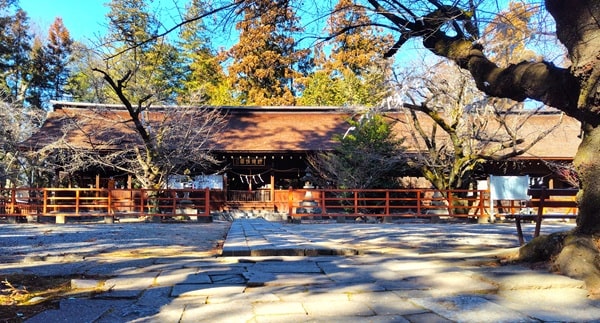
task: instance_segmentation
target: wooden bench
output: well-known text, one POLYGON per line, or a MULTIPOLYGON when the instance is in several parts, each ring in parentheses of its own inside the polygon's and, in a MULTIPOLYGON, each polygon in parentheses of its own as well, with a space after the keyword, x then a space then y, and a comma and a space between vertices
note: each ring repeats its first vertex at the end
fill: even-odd
POLYGON ((535 221, 536 224, 534 234, 534 238, 540 235, 541 223, 543 219, 575 219, 577 216, 577 203, 575 197, 578 191, 577 189, 550 189, 543 187, 541 188, 532 188, 528 190, 528 194, 532 198, 526 202, 526 208, 537 208, 537 214, 512 214, 509 216, 514 217, 517 229, 520 245, 524 244, 523 232, 521 225, 521 221, 535 221), (565 212, 557 213, 546 213, 545 210, 549 208, 558 209, 563 209, 565 212), (551 199, 554 197, 568 197, 568 199, 551 199))

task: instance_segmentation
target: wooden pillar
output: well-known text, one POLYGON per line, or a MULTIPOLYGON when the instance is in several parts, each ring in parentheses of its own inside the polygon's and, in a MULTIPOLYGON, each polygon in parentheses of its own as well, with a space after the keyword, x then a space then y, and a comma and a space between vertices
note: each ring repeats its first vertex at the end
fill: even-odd
POLYGON ((293 190, 291 186, 288 189, 288 220, 290 221, 292 220, 293 208, 293 190))
POLYGON ((270 175, 270 200, 271 202, 274 201, 275 181, 274 175, 272 172, 270 175))
MULTIPOLYGON (((223 178, 223 191, 224 197, 223 195, 224 202, 227 202, 228 200, 228 178, 227 173, 224 173, 223 178)), ((207 202, 209 202, 208 200, 207 202)))

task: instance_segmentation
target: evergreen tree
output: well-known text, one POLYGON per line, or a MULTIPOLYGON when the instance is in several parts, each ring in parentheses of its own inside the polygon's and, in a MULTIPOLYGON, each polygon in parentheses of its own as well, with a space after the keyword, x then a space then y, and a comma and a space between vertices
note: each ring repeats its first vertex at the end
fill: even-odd
POLYGON ((48 40, 45 49, 47 60, 47 66, 46 64, 47 73, 46 77, 49 84, 47 84, 50 98, 55 99, 60 99, 65 92, 65 87, 69 74, 69 70, 68 66, 70 62, 71 58, 73 41, 70 36, 69 32, 63 24, 62 18, 57 17, 52 25, 50 26, 48 34, 48 40))
POLYGON ((245 0, 238 11, 244 18, 236 24, 236 28, 240 33, 239 42, 229 50, 228 55, 232 60, 228 70, 229 74, 229 79, 241 102, 247 105, 295 105, 295 79, 301 76, 300 66, 307 63, 309 51, 297 49, 294 36, 303 30, 298 26, 299 20, 288 0, 245 0))
POLYGON ((403 140, 397 138, 393 130, 394 122, 373 111, 368 111, 359 117, 348 121, 348 129, 345 134, 338 134, 333 138, 340 143, 332 153, 321 153, 308 159, 310 163, 324 183, 319 183, 323 186, 333 185, 338 188, 356 188, 360 189, 373 188, 398 188, 400 184, 397 178, 407 167, 404 155, 403 140))
POLYGON ((9 27, 12 21, 15 14, 14 13, 15 8, 19 8, 15 4, 16 0, 0 0, 0 69, 3 75, 7 67, 7 63, 6 58, 9 57, 12 52, 11 46, 12 44, 12 40, 10 36, 9 27))
POLYGON ((335 7, 329 18, 326 33, 332 36, 331 40, 323 43, 317 47, 315 55, 316 72, 305 80, 305 88, 300 99, 301 105, 376 105, 388 94, 386 82, 390 70, 391 62, 383 58, 383 52, 393 44, 393 40, 389 36, 381 34, 380 30, 373 25, 364 7, 355 5, 351 0, 340 0, 335 7))
POLYGON ((27 13, 17 6, 5 4, 13 2, 2 1, 0 5, 0 12, 6 15, 0 16, 0 86, 6 95, 4 99, 13 102, 19 102, 22 106, 29 107, 44 108, 47 104, 47 99, 60 97, 64 93, 69 71, 67 67, 70 61, 71 46, 72 42, 68 31, 62 23, 62 19, 57 18, 49 29, 48 40, 46 44, 38 37, 30 33, 29 20, 27 13))
MULTIPOLYGON (((227 85, 225 76, 218 57, 211 48, 211 44, 207 29, 203 21, 200 19, 183 26, 179 37, 178 48, 182 48, 182 72, 185 77, 182 82, 178 102, 183 103, 187 103, 200 102, 212 105, 233 105, 238 103, 233 98, 231 89, 227 85)), ((197 17, 202 14, 205 6, 202 0, 192 0, 188 6, 184 19, 190 20, 197 17)))
POLYGON ((50 27, 48 33, 48 39, 44 45, 40 37, 35 37, 28 57, 26 78, 22 81, 27 83, 26 96, 26 101, 27 105, 39 108, 47 108, 49 99, 60 99, 63 95, 67 93, 67 82, 70 75, 69 66, 71 62, 72 45, 73 43, 69 32, 63 24, 61 18, 57 17, 54 22, 50 27))
POLYGON ((110 40, 132 47, 134 52, 146 49, 151 46, 151 43, 140 45, 152 36, 156 34, 158 30, 159 22, 150 12, 149 4, 153 0, 112 0, 106 5, 111 9, 106 15, 109 23, 108 29, 110 40))
POLYGON ((23 9, 18 8, 13 16, 3 17, 2 26, 2 32, 1 41, 4 45, 0 53, 1 57, 0 59, 2 68, 2 85, 9 96, 14 102, 23 102, 26 94, 29 63, 29 54, 31 50, 31 36, 29 32, 29 18, 23 9))
MULTIPOLYGON (((174 103, 176 96, 176 89, 182 76, 179 51, 164 38, 152 39, 158 32, 160 25, 149 5, 152 1, 146 0, 113 0, 107 4, 111 11, 106 15, 109 23, 108 32, 105 43, 110 44, 109 53, 102 68, 111 70, 111 74, 127 80, 127 85, 124 89, 125 94, 131 97, 136 102, 151 99, 165 103, 174 103)), ((115 93, 110 90, 102 95, 112 97, 111 101, 120 102, 120 98, 114 97, 115 93)))
POLYGON ((47 69, 48 70, 46 54, 43 43, 39 37, 34 37, 30 59, 30 76, 29 83, 30 81, 29 90, 27 96, 27 102, 32 106, 42 108, 45 103, 45 98, 44 94, 48 84, 46 76, 48 75, 47 69))

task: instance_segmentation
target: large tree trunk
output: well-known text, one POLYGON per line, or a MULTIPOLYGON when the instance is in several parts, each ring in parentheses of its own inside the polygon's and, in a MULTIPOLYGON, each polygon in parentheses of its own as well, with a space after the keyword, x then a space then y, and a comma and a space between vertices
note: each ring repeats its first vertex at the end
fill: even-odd
POLYGON ((536 238, 520 249, 520 259, 527 261, 552 261, 552 267, 553 271, 575 278, 584 280, 591 297, 596 299, 600 298, 600 255, 598 234, 600 233, 600 126, 592 127, 584 127, 584 137, 575 156, 574 163, 578 171, 580 182, 580 190, 577 197, 579 209, 576 228, 569 232, 564 232, 541 236, 536 238))
POLYGON ((580 180, 580 191, 578 195, 579 212, 577 220, 577 233, 586 234, 600 233, 600 127, 589 128, 584 131, 584 137, 580 145, 574 160, 574 164, 578 172, 580 180))
POLYGON ((580 234, 589 234, 600 233, 600 124, 598 118, 600 114, 600 24, 600 2, 596 0, 574 0, 570 1, 554 0, 546 0, 546 7, 555 19, 557 26, 557 37, 567 48, 572 64, 569 70, 577 82, 579 90, 575 107, 582 112, 578 119, 582 122, 583 138, 574 160, 575 166, 578 172, 581 184, 578 196, 579 210, 576 232, 580 234))
POLYGON ((597 235, 600 231, 600 127, 584 127, 584 137, 580 145, 574 160, 580 179, 580 190, 577 197, 579 205, 579 211, 576 229, 566 234, 553 235, 541 237, 523 248, 521 252, 525 259, 533 255, 536 259, 541 254, 546 254, 548 259, 553 259, 553 269, 568 276, 584 280, 592 298, 600 298, 600 252, 598 248, 598 242, 597 235))
MULTIPOLYGON (((572 65, 567 68, 560 68, 549 62, 523 62, 502 68, 489 60, 481 44, 473 44, 470 38, 445 35, 440 29, 421 27, 417 24, 403 24, 418 32, 425 33, 424 46, 438 55, 449 58, 471 73, 479 89, 491 96, 509 98, 520 101, 530 98, 559 109, 582 122, 583 138, 574 161, 580 178, 581 186, 578 196, 579 210, 576 229, 571 232, 539 237, 521 249, 522 258, 536 261, 554 259, 553 268, 558 272, 584 280, 592 294, 600 296, 600 255, 597 238, 600 233, 600 14, 600 0, 545 0, 546 8, 556 21, 557 38, 567 48, 572 65)), ((391 12, 382 12, 393 22, 404 23, 403 18, 391 12)), ((450 13, 452 9, 440 8, 441 13, 450 13)), ((453 17, 461 17, 460 12, 453 11, 453 17)), ((368 0, 375 5, 376 0, 368 0)), ((431 17, 439 17, 431 13, 431 17)))
POLYGON ((571 232, 539 237, 521 249, 521 258, 533 260, 545 254, 545 260, 553 259, 553 269, 568 276, 584 280, 591 297, 600 298, 600 252, 598 248, 598 235, 600 231, 600 61, 600 2, 596 0, 546 0, 546 8, 556 20, 558 38, 567 48, 572 65, 567 71, 570 73, 560 80, 574 85, 578 88, 576 100, 570 99, 566 106, 556 106, 582 122, 583 138, 575 157, 574 162, 580 181, 580 190, 578 194, 579 211, 576 228, 571 232))

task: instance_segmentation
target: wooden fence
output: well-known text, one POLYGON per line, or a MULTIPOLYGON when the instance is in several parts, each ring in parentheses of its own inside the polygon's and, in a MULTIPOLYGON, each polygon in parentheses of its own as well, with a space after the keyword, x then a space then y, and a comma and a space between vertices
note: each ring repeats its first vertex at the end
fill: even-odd
POLYGON ((143 216, 169 216, 185 214, 208 218, 210 214, 210 194, 208 189, 203 190, 183 189, 166 189, 162 190, 142 189, 48 188, 17 188, 1 190, 0 205, 0 216, 55 216, 57 223, 64 223, 64 217, 104 216, 106 222, 112 222, 111 218, 124 215, 143 216))
POLYGON ((429 217, 441 215, 456 217, 478 217, 484 214, 489 204, 486 190, 464 190, 442 191, 431 189, 398 189, 394 190, 374 189, 350 190, 332 189, 318 190, 296 190, 290 194, 288 209, 290 216, 297 217, 313 216, 317 215, 333 217, 351 215, 384 217, 388 216, 405 217, 429 217))
MULTIPOLYGON (((156 190, 146 189, 45 188, 15 188, 0 190, 0 217, 8 217, 47 216, 56 217, 56 223, 64 223, 65 217, 103 216, 106 222, 111 222, 115 216, 131 216, 168 217, 182 215, 197 216, 199 221, 210 221, 212 212, 232 209, 231 205, 254 208, 260 207, 264 210, 274 210, 293 219, 315 216, 338 217, 342 216, 409 217, 431 217, 440 216, 480 218, 490 210, 488 190, 466 190, 438 191, 433 189, 361 190, 321 189, 281 189, 249 194, 229 194, 223 190, 169 189, 156 190), (236 197, 246 200, 239 203, 229 200, 236 197), (247 202, 254 199, 259 199, 261 204, 247 202)), ((501 205, 494 205, 495 214, 515 214, 526 211, 531 212, 525 204, 507 201, 501 205)))

